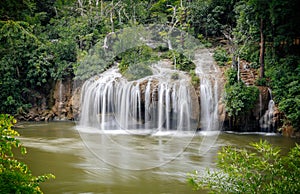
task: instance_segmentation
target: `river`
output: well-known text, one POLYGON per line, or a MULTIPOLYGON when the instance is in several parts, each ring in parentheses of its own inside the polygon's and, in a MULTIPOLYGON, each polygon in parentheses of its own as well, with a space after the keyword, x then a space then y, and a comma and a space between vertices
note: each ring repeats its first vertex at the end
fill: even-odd
MULTIPOLYGON (((45 194, 97 193, 118 194, 147 193, 145 194, 156 193, 195 193, 187 182, 187 174, 195 170, 201 171, 206 169, 215 167, 217 153, 223 145, 235 145, 239 147, 248 147, 250 142, 266 139, 273 144, 281 147, 286 151, 295 144, 296 140, 279 136, 274 134, 259 133, 255 134, 213 133, 179 134, 173 134, 143 135, 115 133, 104 134, 84 133, 79 131, 74 122, 50 122, 48 123, 23 123, 23 128, 17 129, 21 136, 19 137, 27 149, 28 153, 24 156, 18 156, 19 159, 26 162, 29 166, 34 175, 40 175, 46 173, 51 173, 55 175, 56 179, 48 181, 40 185, 45 194), (114 144, 120 145, 122 146, 114 146, 114 144)), ((196 193, 205 193, 203 190, 196 193)))

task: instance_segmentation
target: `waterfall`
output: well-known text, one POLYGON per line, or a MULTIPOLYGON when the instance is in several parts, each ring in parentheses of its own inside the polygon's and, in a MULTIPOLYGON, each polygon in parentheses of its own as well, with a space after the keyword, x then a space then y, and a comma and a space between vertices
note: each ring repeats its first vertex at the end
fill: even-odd
POLYGON ((196 129, 197 123, 197 118, 193 115, 199 108, 196 101, 194 104, 191 99, 191 87, 187 78, 175 81, 171 79, 171 75, 174 70, 170 70, 170 76, 168 70, 162 69, 157 70, 159 73, 153 76, 130 82, 123 78, 116 67, 113 67, 97 77, 93 77, 85 82, 82 88, 81 99, 81 108, 80 125, 98 128, 102 130, 122 130, 129 131, 140 130, 153 132, 179 130, 186 131, 196 129))
POLYGON ((59 103, 63 103, 63 84, 61 79, 59 82, 59 103))
POLYGON ((164 62, 158 62, 152 65, 153 75, 134 81, 127 81, 118 71, 118 67, 112 67, 100 75, 93 77, 86 81, 82 87, 81 96, 81 111, 79 125, 81 126, 97 128, 103 131, 116 130, 120 130, 127 132, 139 131, 145 133, 152 133, 170 131, 194 131, 199 128, 204 131, 218 131, 220 127, 218 110, 219 100, 219 77, 220 73, 215 64, 210 52, 198 52, 194 61, 196 65, 195 72, 200 79, 199 92, 190 84, 190 78, 187 73, 175 70, 164 62), (178 74, 179 79, 172 79, 174 73, 178 74), (197 92, 200 93, 200 102, 198 101, 197 92))
POLYGON ((56 117, 55 115, 54 120, 65 120, 66 118, 66 113, 65 94, 66 90, 64 84, 62 80, 60 80, 56 83, 56 87, 54 95, 56 99, 55 104, 55 110, 56 117))
POLYGON ((273 120, 274 113, 275 103, 273 100, 272 96, 272 92, 270 88, 268 88, 268 90, 270 98, 268 105, 268 108, 264 114, 260 119, 259 122, 261 130, 261 131, 268 132, 273 132, 274 124, 275 124, 273 120))
POLYGON ((218 92, 219 88, 219 77, 220 73, 218 69, 214 64, 213 58, 210 53, 200 53, 196 55, 196 59, 194 62, 196 65, 196 73, 200 79, 200 93, 201 115, 200 124, 201 130, 206 131, 216 131, 220 129, 219 122, 219 114, 218 112, 219 96, 218 92))

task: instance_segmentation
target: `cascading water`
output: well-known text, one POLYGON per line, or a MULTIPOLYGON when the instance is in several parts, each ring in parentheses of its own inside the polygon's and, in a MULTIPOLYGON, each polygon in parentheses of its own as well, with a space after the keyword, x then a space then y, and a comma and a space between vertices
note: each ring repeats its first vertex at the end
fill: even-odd
POLYGON ((218 92, 219 88, 219 77, 220 73, 218 69, 214 64, 214 60, 209 52, 199 53, 195 56, 196 60, 194 62, 196 65, 196 73, 200 79, 200 99, 201 115, 200 124, 201 130, 206 131, 215 131, 219 130, 219 115, 218 110, 219 100, 219 96, 218 92))
POLYGON ((268 109, 260 119, 259 121, 261 130, 264 132, 273 132, 274 124, 273 118, 274 114, 275 102, 274 102, 272 97, 272 93, 271 89, 268 88, 270 99, 268 105, 268 109))
POLYGON ((66 107, 65 101, 66 89, 62 80, 60 80, 55 84, 57 84, 56 87, 55 96, 56 100, 55 104, 57 112, 55 113, 57 114, 54 119, 55 120, 65 120, 66 112, 65 105, 66 107))
POLYGON ((183 73, 180 74, 181 79, 175 80, 170 77, 174 72, 178 73, 179 71, 164 67, 163 62, 153 66, 154 75, 139 80, 128 82, 118 71, 116 67, 110 69, 100 75, 87 80, 82 87, 82 94, 80 126, 89 126, 106 130, 134 130, 167 131, 172 130, 185 131, 195 129, 199 127, 198 122, 199 114, 201 119, 200 124, 201 130, 208 131, 214 131, 219 130, 218 111, 218 79, 217 79, 219 71, 214 65, 212 57, 209 53, 201 53, 195 56, 196 74, 200 77, 200 97, 201 113, 199 113, 199 103, 193 88, 189 83, 189 78, 183 73))
POLYGON ((198 109, 197 102, 192 102, 193 93, 193 89, 187 76, 183 74, 180 76, 184 79, 178 80, 170 79, 175 70, 163 68, 159 64, 154 68, 156 72, 155 75, 138 80, 129 82, 121 76, 116 67, 112 68, 100 75, 92 78, 85 82, 82 88, 82 106, 80 122, 80 126, 89 126, 106 130, 121 130, 130 131, 143 129, 143 131, 150 130, 151 133, 159 131, 180 130, 185 131, 197 128, 197 116, 195 116, 198 109))
MULTIPOLYGON (((218 96, 218 80, 219 72, 214 66, 213 57, 207 49, 200 49, 201 43, 194 38, 175 29, 163 26, 151 26, 144 28, 125 29, 111 38, 106 38, 100 49, 98 45, 89 57, 100 60, 99 64, 89 60, 83 61, 82 69, 87 69, 87 73, 83 72, 78 74, 79 78, 89 76, 97 71, 88 72, 89 69, 106 69, 106 71, 85 81, 81 89, 81 102, 80 117, 78 129, 83 140, 92 153, 106 163, 120 168, 137 170, 154 168, 168 163, 185 151, 190 144, 197 129, 205 131, 218 131, 211 133, 203 133, 200 144, 199 153, 203 154, 207 152, 215 141, 219 133, 218 96), (191 76, 186 72, 180 71, 175 68, 176 60, 172 61, 167 57, 155 63, 150 61, 139 66, 138 62, 128 68, 127 76, 136 73, 140 78, 142 67, 147 65, 147 69, 152 71, 150 75, 134 81, 129 81, 120 74, 116 66, 111 67, 111 57, 133 48, 146 45, 154 49, 168 47, 190 59, 195 59, 196 73, 201 79, 200 85, 195 87, 191 84, 191 76), (138 137, 137 135, 146 135, 150 143, 135 144, 132 140, 138 137), (178 34, 183 41, 178 43, 178 34), (116 156, 122 158, 122 160, 116 160, 116 156), (180 145, 173 144, 178 140, 180 145), (123 137, 130 133, 130 137, 123 137), (129 165, 134 162, 135 166, 129 165), (164 35, 169 32, 167 36, 164 35)), ((157 54, 164 54, 163 51, 157 54)))

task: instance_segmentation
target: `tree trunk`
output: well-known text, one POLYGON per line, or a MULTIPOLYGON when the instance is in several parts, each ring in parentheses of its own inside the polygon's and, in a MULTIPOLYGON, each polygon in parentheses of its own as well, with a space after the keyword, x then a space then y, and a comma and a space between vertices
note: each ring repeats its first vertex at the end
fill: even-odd
POLYGON ((113 14, 113 8, 110 13, 110 17, 111 27, 111 32, 114 32, 114 27, 113 14))
POLYGON ((114 31, 114 23, 113 18, 114 14, 113 16, 114 8, 115 8, 114 5, 114 1, 112 1, 111 4, 112 6, 110 11, 110 15, 111 29, 112 34, 114 31))
POLYGON ((78 4, 80 9, 81 9, 81 16, 83 16, 83 5, 81 1, 79 0, 78 0, 78 4))
POLYGON ((260 78, 264 78, 265 74, 264 76, 264 63, 265 47, 264 31, 264 21, 261 17, 260 30, 260 56, 259 60, 260 64, 260 78))
POLYGON ((100 3, 101 3, 100 6, 100 16, 103 17, 103 11, 104 9, 103 0, 101 0, 100 3))

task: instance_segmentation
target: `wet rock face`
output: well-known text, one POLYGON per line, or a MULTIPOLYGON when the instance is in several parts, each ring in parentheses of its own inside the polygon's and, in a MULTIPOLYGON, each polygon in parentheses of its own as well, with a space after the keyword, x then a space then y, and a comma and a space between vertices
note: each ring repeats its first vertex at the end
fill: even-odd
MULTIPOLYGON (((26 113, 19 114, 17 117, 18 120, 29 121, 40 121, 63 120, 78 120, 79 116, 80 110, 81 85, 75 88, 72 79, 64 79, 66 80, 56 82, 52 94, 52 106, 47 105, 47 98, 41 95, 39 99, 40 103, 36 103, 35 106, 26 113)), ((270 92, 267 87, 258 87, 260 92, 260 96, 257 100, 256 104, 253 110, 241 122, 241 126, 243 126, 243 130, 253 131, 257 131, 261 130, 259 125, 259 121, 264 113, 268 110, 268 105, 270 98, 270 92), (243 123, 247 123, 247 126, 243 125, 243 123)), ((282 115, 275 106, 272 120, 270 121, 272 124, 272 130, 275 131, 280 126, 280 122, 282 115)), ((224 105, 220 100, 218 108, 219 117, 220 121, 226 121, 225 110, 224 105)), ((158 101, 157 89, 159 82, 158 80, 152 79, 151 90, 153 92, 154 100, 158 101)), ((149 80, 145 79, 144 81, 140 83, 141 97, 143 99, 145 99, 145 91, 149 80)), ((192 93, 191 99, 194 101, 200 101, 200 93, 192 93)), ((199 110, 191 113, 191 117, 198 121, 199 111, 202 107, 199 107, 199 110)))
POLYGON ((65 80, 61 80, 57 81, 55 87, 53 95, 54 103, 55 101, 54 105, 51 110, 54 114, 53 120, 69 120, 73 117, 71 109, 69 102, 72 96, 72 81, 71 79, 67 79, 65 80))
POLYGON ((28 113, 22 112, 24 113, 19 113, 16 117, 18 120, 23 121, 46 121, 51 120, 53 113, 51 111, 44 109, 39 108, 41 107, 34 107, 29 110, 28 113))
POLYGON ((79 109, 80 101, 80 87, 73 89, 73 82, 72 78, 65 78, 67 79, 57 81, 54 86, 52 92, 50 92, 50 96, 46 97, 42 95, 39 95, 38 98, 34 99, 31 103, 33 107, 29 111, 25 112, 21 112, 15 117, 21 121, 40 121, 63 120, 73 120, 77 118, 79 109))
POLYGON ((258 86, 259 92, 259 99, 257 99, 255 106, 253 110, 253 116, 257 119, 255 120, 259 120, 264 113, 268 108, 268 103, 270 99, 270 97, 268 87, 260 86, 258 86))
POLYGON ((62 81, 57 81, 55 87, 53 94, 53 96, 54 104, 51 109, 52 115, 51 119, 54 120, 77 120, 79 115, 80 107, 81 84, 75 85, 73 80, 71 79, 73 78, 69 78, 62 81))

